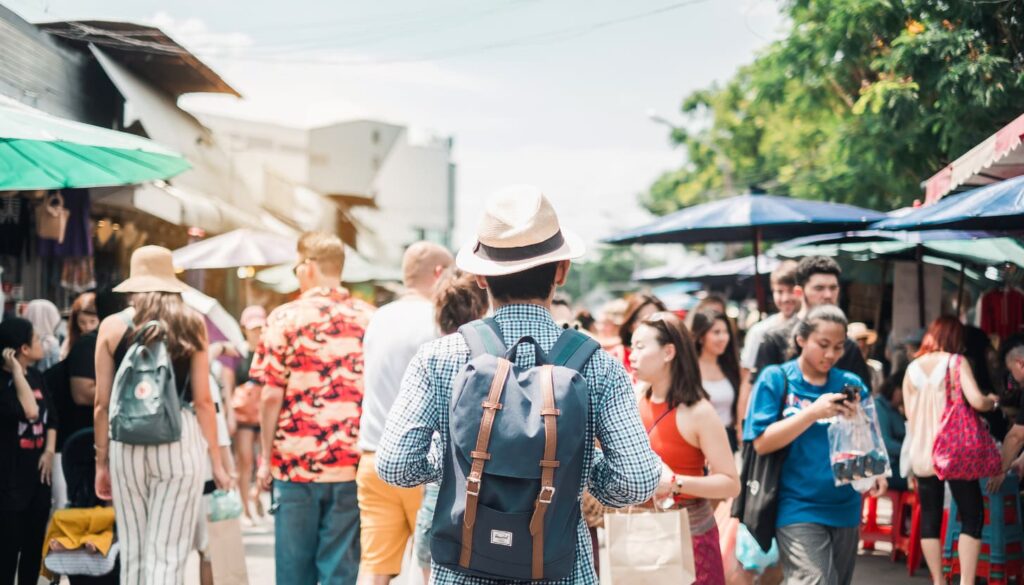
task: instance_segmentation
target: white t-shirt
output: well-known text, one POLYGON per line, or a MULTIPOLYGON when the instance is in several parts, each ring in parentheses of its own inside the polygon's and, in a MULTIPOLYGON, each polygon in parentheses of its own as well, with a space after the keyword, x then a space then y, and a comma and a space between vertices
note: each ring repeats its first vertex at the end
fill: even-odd
POLYGON ((732 384, 727 378, 715 381, 703 381, 702 386, 708 394, 711 402, 724 426, 730 426, 734 423, 733 416, 733 403, 735 396, 735 390, 732 384))
POLYGON ((364 370, 364 395, 360 425, 359 448, 365 451, 376 451, 383 434, 387 415, 398 395, 402 378, 409 363, 421 345, 438 337, 439 333, 435 321, 433 303, 426 299, 418 296, 406 296, 386 305, 375 312, 366 329, 363 342, 364 370))
POLYGON ((774 313, 752 326, 747 332, 744 341, 744 345, 740 355, 740 366, 749 370, 753 370, 755 366, 759 347, 763 340, 766 333, 782 323, 783 318, 781 313, 774 313))

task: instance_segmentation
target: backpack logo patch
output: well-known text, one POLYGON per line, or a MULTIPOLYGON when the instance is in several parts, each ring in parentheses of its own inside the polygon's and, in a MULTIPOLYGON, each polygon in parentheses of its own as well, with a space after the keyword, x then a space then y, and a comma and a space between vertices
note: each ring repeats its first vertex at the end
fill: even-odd
POLYGON ((512 547, 513 534, 511 532, 498 530, 491 530, 490 537, 490 543, 496 545, 510 547, 512 547))
POLYGON ((148 380, 144 380, 137 385, 134 392, 135 399, 143 400, 147 398, 153 394, 154 390, 152 386, 148 380))

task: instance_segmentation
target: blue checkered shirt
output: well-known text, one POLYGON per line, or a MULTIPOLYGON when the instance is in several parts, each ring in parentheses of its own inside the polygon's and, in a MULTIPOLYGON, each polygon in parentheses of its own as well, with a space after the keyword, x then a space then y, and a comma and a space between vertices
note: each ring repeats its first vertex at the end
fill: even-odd
MULTIPOLYGON (((442 482, 442 450, 449 445, 449 409, 454 378, 470 358, 470 351, 461 334, 453 334, 423 345, 410 363, 402 381, 400 393, 389 415, 376 458, 376 471, 384 481, 395 486, 410 487, 437 481, 442 482), (440 435, 440 442, 433 441, 435 432, 440 435)), ((587 445, 599 439, 601 450, 585 450, 580 496, 585 488, 606 506, 619 507, 642 503, 651 497, 659 481, 662 462, 652 450, 639 416, 631 381, 622 364, 603 351, 597 351, 582 372, 590 388, 590 407, 586 435, 587 445)), ((494 313, 508 347, 525 334, 533 336, 545 351, 549 351, 562 331, 545 308, 537 305, 517 304, 502 307, 494 313)), ((582 517, 578 526, 576 565, 568 578, 544 583, 597 585, 589 533, 582 517)), ((432 584, 496 585, 501 582, 467 575, 434 564, 432 584)), ((517 355, 517 365, 525 368, 534 365, 534 352, 520 351, 517 355)))

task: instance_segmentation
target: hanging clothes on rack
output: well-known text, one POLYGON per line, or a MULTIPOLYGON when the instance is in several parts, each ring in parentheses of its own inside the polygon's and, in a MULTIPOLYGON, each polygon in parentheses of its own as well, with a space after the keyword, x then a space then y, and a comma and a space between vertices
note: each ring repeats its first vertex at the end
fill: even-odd
POLYGON ((1000 288, 988 291, 981 296, 978 303, 979 326, 989 335, 994 335, 1003 340, 1016 333, 1020 332, 1024 323, 1024 293, 1019 288, 1010 286, 1000 288))
POLYGON ((0 196, 0 255, 5 255, 20 258, 25 249, 32 230, 31 211, 27 200, 19 194, 15 193, 10 195, 0 196))

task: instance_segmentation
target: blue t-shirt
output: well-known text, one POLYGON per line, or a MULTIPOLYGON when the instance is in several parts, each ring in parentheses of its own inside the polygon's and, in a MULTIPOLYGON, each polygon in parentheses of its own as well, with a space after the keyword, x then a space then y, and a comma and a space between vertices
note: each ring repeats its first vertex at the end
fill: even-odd
MULTIPOLYGON (((777 526, 781 527, 801 523, 811 523, 834 527, 855 527, 859 525, 861 514, 861 496, 849 485, 836 487, 830 464, 828 429, 830 420, 819 420, 800 435, 789 445, 780 480, 777 526)), ((791 416, 810 405, 823 394, 840 392, 845 385, 850 384, 860 388, 862 400, 869 395, 858 375, 833 367, 824 386, 818 386, 807 383, 795 360, 780 365, 765 368, 757 380, 744 426, 744 441, 752 441, 758 437, 772 424, 781 419, 779 409, 787 378, 789 383, 783 416, 791 416)))

